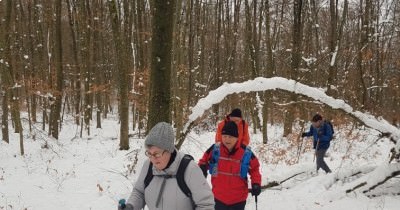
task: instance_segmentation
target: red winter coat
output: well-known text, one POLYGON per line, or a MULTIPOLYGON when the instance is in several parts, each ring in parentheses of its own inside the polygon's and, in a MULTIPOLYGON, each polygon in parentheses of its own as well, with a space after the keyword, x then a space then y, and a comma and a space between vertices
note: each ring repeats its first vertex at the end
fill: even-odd
MULTIPOLYGON (((235 147, 231 152, 221 143, 219 149, 220 147, 220 156, 217 167, 218 173, 211 176, 212 189, 215 199, 220 201, 227 205, 231 205, 236 203, 241 202, 246 200, 248 195, 248 180, 240 177, 240 169, 241 163, 240 163, 245 151, 245 146, 237 143, 235 147)), ((251 157, 248 174, 250 174, 251 184, 257 184, 261 185, 261 175, 259 169, 260 164, 258 160, 254 154, 252 154, 251 157)), ((209 167, 209 161, 211 160, 214 146, 213 144, 203 155, 199 162, 199 165, 205 165, 208 170, 209 167)))
MULTIPOLYGON (((238 130, 238 134, 239 134, 238 138, 238 142, 247 146, 250 142, 250 138, 248 128, 248 124, 243 120, 242 120, 237 124, 238 130)), ((228 115, 225 119, 218 123, 217 130, 215 138, 215 142, 222 142, 222 129, 227 121, 229 121, 229 117, 228 115)))

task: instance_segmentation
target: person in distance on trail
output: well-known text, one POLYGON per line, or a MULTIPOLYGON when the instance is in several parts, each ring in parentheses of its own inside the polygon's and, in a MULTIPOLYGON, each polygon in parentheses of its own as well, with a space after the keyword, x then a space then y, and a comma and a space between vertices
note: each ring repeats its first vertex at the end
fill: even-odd
POLYGON ((191 159, 187 161, 183 160, 188 156, 176 150, 174 143, 174 134, 172 126, 165 122, 160 122, 151 129, 145 140, 146 156, 149 158, 144 163, 130 196, 125 204, 125 199, 120 199, 118 207, 119 210, 142 210, 146 204, 149 210, 214 210, 214 199, 212 191, 199 166, 191 159), (182 162, 187 162, 180 179, 178 173, 182 162), (180 184, 183 181, 191 194, 186 194, 180 184))
POLYGON ((215 143, 205 152, 199 161, 199 165, 203 172, 205 177, 207 177, 207 169, 211 175, 212 190, 215 198, 215 210, 245 210, 246 200, 249 192, 248 187, 248 173, 250 176, 252 188, 250 192, 252 195, 257 197, 261 192, 261 176, 259 168, 260 166, 258 159, 249 148, 239 142, 238 137, 239 136, 237 124, 232 121, 226 122, 221 131, 222 137, 222 143, 215 143))
POLYGON ((330 169, 324 160, 324 157, 327 151, 330 146, 330 141, 331 141, 333 137, 333 133, 331 125, 330 127, 327 122, 323 120, 322 116, 319 114, 317 114, 313 116, 312 120, 312 124, 309 131, 307 132, 302 133, 302 137, 314 136, 313 137, 313 148, 315 149, 316 163, 316 167, 317 173, 320 168, 321 168, 327 173, 331 173, 330 169))
POLYGON ((248 123, 244 120, 242 118, 242 113, 240 109, 236 108, 231 111, 231 113, 226 116, 224 120, 223 120, 218 123, 217 130, 215 138, 215 142, 221 142, 222 140, 222 129, 224 126, 226 122, 231 121, 235 122, 238 128, 238 141, 242 144, 246 145, 247 146, 250 142, 250 138, 248 128, 248 123))

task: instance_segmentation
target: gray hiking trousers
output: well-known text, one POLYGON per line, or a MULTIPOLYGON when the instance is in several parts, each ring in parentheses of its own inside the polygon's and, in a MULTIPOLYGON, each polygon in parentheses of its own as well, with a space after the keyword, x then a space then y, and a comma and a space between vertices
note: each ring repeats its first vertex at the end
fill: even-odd
POLYGON ((319 169, 322 168, 326 173, 330 173, 331 171, 330 169, 324 160, 324 157, 326 153, 327 149, 321 149, 316 151, 316 157, 317 171, 317 173, 319 169))

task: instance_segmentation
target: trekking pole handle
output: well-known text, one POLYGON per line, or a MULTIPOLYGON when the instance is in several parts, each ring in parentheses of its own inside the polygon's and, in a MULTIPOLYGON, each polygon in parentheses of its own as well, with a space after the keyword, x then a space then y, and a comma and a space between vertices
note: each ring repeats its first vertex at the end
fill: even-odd
POLYGON ((126 200, 124 199, 120 199, 118 203, 119 203, 119 205, 123 210, 126 206, 126 200))

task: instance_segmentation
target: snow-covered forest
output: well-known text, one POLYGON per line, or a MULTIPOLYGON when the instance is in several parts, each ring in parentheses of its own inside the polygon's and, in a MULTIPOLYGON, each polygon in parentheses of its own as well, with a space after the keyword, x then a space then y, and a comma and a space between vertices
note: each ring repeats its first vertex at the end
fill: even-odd
POLYGON ((143 161, 144 155, 143 140, 151 127, 161 121, 171 122, 175 130, 177 148, 198 158, 213 143, 217 122, 233 109, 239 107, 251 129, 251 146, 261 161, 263 178, 263 191, 257 205, 250 196, 246 209, 322 209, 397 209, 400 203, 400 164, 400 111, 399 14, 400 2, 391 0, 323 0, 292 0, 288 1, 270 0, 165 0, 121 1, 37 0, 32 1, 0 0, 0 110, 1 122, 0 165, 0 209, 103 209, 116 208, 117 199, 128 196, 143 161), (335 126, 335 137, 326 159, 333 170, 332 174, 316 174, 310 138, 301 139, 300 134, 309 128, 311 116, 319 112, 335 126))
MULTIPOLYGON (((393 132, 393 138, 398 138, 400 130, 381 119, 377 119, 369 114, 357 112, 359 119, 371 127, 349 125, 335 125, 336 134, 326 159, 334 172, 329 174, 315 172, 314 154, 309 139, 300 139, 298 134, 282 137, 283 129, 282 124, 269 125, 269 143, 263 143, 263 136, 259 133, 251 133, 251 146, 261 162, 263 190, 257 201, 251 195, 247 200, 246 209, 263 209, 267 208, 280 209, 397 209, 400 203, 398 178, 400 169, 398 161, 390 161, 389 151, 397 146, 381 133, 393 132)), ((13 134, 10 143, 0 142, 1 162, 0 181, 0 209, 105 209, 116 208, 117 201, 128 196, 146 158, 144 154, 143 139, 132 133, 129 150, 120 150, 118 139, 119 133, 117 117, 114 116, 104 120, 104 128, 94 128, 91 135, 79 137, 79 126, 74 124, 72 119, 66 123, 58 141, 53 139, 34 125, 36 140, 30 137, 26 142, 27 152, 23 157, 18 154, 18 134, 13 134)), ((205 110, 228 95, 235 92, 261 90, 285 87, 289 90, 315 98, 333 107, 350 110, 343 101, 326 96, 323 91, 281 78, 264 79, 260 78, 243 83, 227 84, 215 90, 193 107, 192 120, 203 115, 205 110)), ((215 131, 208 131, 196 126, 186 137, 180 150, 199 159, 201 155, 214 141, 215 131)), ((293 127, 297 133, 302 129, 299 122, 293 127)))

